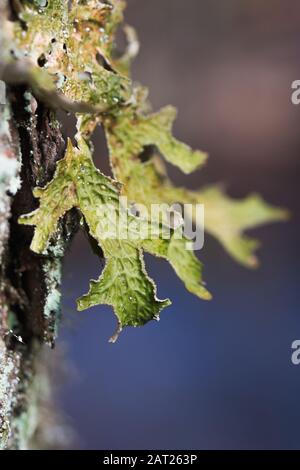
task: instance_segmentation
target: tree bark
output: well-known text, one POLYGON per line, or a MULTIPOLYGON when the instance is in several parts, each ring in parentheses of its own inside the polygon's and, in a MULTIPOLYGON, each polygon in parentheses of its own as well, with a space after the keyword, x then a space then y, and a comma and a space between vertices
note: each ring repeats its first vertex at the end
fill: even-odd
MULTIPOLYGON (((7 90, 5 105, 1 105, 0 114, 1 121, 0 136, 0 446, 4 449, 22 449, 31 447, 42 425, 39 418, 39 399, 36 384, 42 379, 38 375, 42 370, 39 363, 43 345, 48 344, 53 348, 60 314, 60 287, 62 258, 66 247, 77 226, 76 214, 72 211, 61 223, 57 238, 44 256, 35 255, 29 248, 33 233, 32 228, 18 224, 18 219, 21 214, 30 212, 38 206, 32 194, 32 189, 36 186, 43 186, 52 179, 56 163, 63 155, 65 146, 60 127, 51 111, 33 97, 25 87, 12 87, 7 90)), ((43 446, 47 447, 48 443, 44 441, 43 446)))

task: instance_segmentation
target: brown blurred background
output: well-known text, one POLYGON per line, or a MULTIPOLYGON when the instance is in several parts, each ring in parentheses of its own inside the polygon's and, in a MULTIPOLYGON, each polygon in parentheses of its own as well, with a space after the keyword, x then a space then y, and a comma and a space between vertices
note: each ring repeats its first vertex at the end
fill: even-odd
MULTIPOLYGON (((175 130, 178 136, 211 153, 206 172, 189 177, 192 187, 203 181, 225 180, 233 191, 241 193, 255 189, 273 192, 277 187, 279 192, 285 187, 290 190, 289 176, 299 168, 300 132, 300 108, 291 104, 291 83, 300 77, 300 5, 297 0, 270 0, 265 2, 258 0, 129 0, 126 20, 137 28, 141 44, 141 52, 133 67, 134 78, 149 86, 151 99, 155 109, 169 103, 175 104, 180 111, 175 130)), ((280 196, 277 203, 284 202, 280 196)))

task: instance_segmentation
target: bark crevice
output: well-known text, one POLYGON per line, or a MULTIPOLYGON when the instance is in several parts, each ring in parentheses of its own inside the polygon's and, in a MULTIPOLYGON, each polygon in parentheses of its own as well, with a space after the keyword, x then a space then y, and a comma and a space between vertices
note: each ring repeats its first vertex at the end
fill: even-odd
POLYGON ((37 397, 32 396, 37 375, 39 357, 45 343, 53 347, 60 314, 60 290, 62 259, 67 245, 77 228, 77 214, 72 210, 61 222, 57 236, 46 255, 37 255, 30 250, 33 228, 17 224, 21 214, 30 212, 37 207, 37 201, 33 198, 32 189, 36 186, 43 186, 52 179, 57 162, 63 155, 65 146, 60 127, 52 111, 36 100, 25 87, 10 87, 7 92, 7 104, 2 110, 2 126, 0 134, 0 157, 7 166, 15 161, 15 168, 19 168, 19 174, 7 175, 4 168, 0 169, 1 192, 0 221, 0 258, 1 262, 0 277, 0 442, 2 448, 16 449, 29 447, 32 438, 38 425, 38 411, 32 412, 32 406, 38 406, 37 397), (21 178, 21 185, 15 196, 11 194, 11 178, 21 178), (8 109, 11 115, 5 118, 8 109), (18 167, 20 159, 22 164, 18 167))

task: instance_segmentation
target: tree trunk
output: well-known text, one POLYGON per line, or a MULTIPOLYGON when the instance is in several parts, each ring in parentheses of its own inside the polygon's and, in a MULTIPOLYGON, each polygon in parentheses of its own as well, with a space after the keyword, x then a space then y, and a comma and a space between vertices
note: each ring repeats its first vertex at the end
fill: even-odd
MULTIPOLYGON (((33 229, 18 224, 18 217, 35 209, 37 204, 31 192, 34 186, 43 186, 53 177, 56 161, 62 157, 65 147, 60 128, 52 112, 36 100, 26 88, 20 87, 7 88, 6 105, 1 105, 0 152, 0 444, 2 448, 17 449, 30 447, 40 430, 41 425, 38 408, 40 399, 37 392, 37 385, 46 380, 45 372, 38 363, 44 343, 53 347, 55 338, 60 309, 60 294, 61 264, 65 248, 76 225, 76 215, 72 212, 62 222, 57 240, 44 256, 35 255, 30 249, 33 229), (37 375, 43 373, 43 378, 37 375)), ((44 441, 43 446, 49 445, 44 441)))

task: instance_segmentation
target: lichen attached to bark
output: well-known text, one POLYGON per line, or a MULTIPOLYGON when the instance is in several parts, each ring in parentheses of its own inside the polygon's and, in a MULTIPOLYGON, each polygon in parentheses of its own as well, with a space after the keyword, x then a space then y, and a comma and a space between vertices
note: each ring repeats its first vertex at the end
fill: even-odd
MULTIPOLYGON (((11 2, 0 0, 0 14, 3 19, 0 31, 0 79, 5 80, 9 93, 6 105, 1 107, 0 134, 0 443, 3 448, 29 448, 39 426, 38 412, 41 407, 38 401, 41 374, 35 365, 43 344, 54 345, 60 313, 61 264, 65 249, 77 227, 77 214, 81 213, 88 236, 98 243, 98 251, 105 259, 105 267, 99 279, 91 282, 89 292, 78 301, 79 310, 101 303, 112 305, 118 319, 117 333, 112 337, 114 342, 124 326, 138 326, 158 317, 161 309, 170 304, 169 300, 157 300, 155 284, 146 274, 143 257, 144 252, 167 259, 188 290, 199 297, 208 300, 211 296, 203 282, 203 267, 195 254, 187 248, 185 239, 178 239, 175 227, 167 222, 167 208, 163 215, 163 221, 149 220, 145 214, 133 215, 120 204, 120 196, 126 196, 131 206, 149 208, 154 204, 205 204, 205 227, 238 262, 251 267, 258 265, 255 253, 257 242, 245 236, 244 231, 267 222, 285 220, 288 214, 283 210, 272 207, 255 195, 240 201, 232 200, 217 187, 205 188, 195 191, 175 187, 168 178, 163 159, 189 174, 207 161, 207 152, 195 151, 172 136, 172 125, 177 113, 170 105, 157 112, 152 112, 145 89, 131 81, 130 64, 140 48, 134 28, 123 24, 124 0, 118 0, 20 0, 11 2), (114 180, 96 170, 92 158, 92 134, 97 131, 97 126, 102 126, 106 135, 114 180), (57 120, 50 108, 59 108, 75 113, 77 121, 76 143, 65 146, 57 120), (110 240, 109 235, 115 225, 124 228, 113 216, 112 211, 119 221, 125 213, 130 222, 126 240, 123 234, 110 240), (122 26, 129 45, 123 51, 119 50, 115 34, 122 26), (112 208, 111 212, 101 213, 103 203, 112 208), (155 239, 151 238, 153 226, 157 229, 155 239), (35 225, 35 232, 32 240, 32 228, 26 226, 35 225), (165 238, 165 229, 171 236, 165 238)), ((193 209, 186 216, 196 221, 193 209)))
MULTIPOLYGON (((113 306, 121 327, 130 325, 137 326, 157 317, 159 312, 169 302, 159 302, 155 296, 156 288, 146 274, 142 258, 142 250, 168 259, 189 290, 205 300, 211 297, 203 285, 201 264, 183 243, 163 242, 161 238, 124 242, 120 239, 107 242, 112 218, 99 217, 99 205, 127 195, 130 203, 149 207, 154 203, 206 204, 206 230, 217 238, 234 258, 249 267, 258 264, 254 252, 258 242, 245 237, 244 230, 266 222, 284 220, 287 212, 269 206, 259 197, 251 197, 242 202, 231 200, 216 187, 193 192, 174 187, 167 177, 163 164, 157 162, 162 157, 188 174, 206 163, 207 153, 194 150, 172 136, 172 125, 176 115, 175 108, 168 106, 152 114, 145 89, 130 80, 130 63, 138 48, 136 36, 132 28, 126 26, 125 30, 130 43, 124 54, 119 54, 116 33, 122 22, 125 2, 121 0, 97 1, 74 0, 70 2, 51 0, 44 4, 24 0, 18 15, 20 21, 13 24, 13 55, 6 67, 7 77, 10 69, 26 69, 25 77, 36 95, 47 101, 52 95, 54 105, 77 111, 77 149, 69 144, 64 159, 59 162, 54 178, 48 186, 35 188, 34 195, 41 200, 39 209, 22 217, 21 223, 36 226, 31 248, 38 253, 44 252, 57 236, 61 218, 74 207, 81 211, 91 236, 97 240, 107 262, 99 281, 92 281, 89 293, 78 301, 80 310, 99 303, 107 303, 113 306), (91 136, 98 124, 103 126, 107 138, 110 159, 115 181, 98 174, 91 160, 91 136), (99 190, 102 180, 104 191, 99 190), (147 159, 142 157, 147 150, 147 159)), ((44 307, 48 311, 60 301, 58 291, 52 290, 44 307)), ((146 223, 137 217, 136 224, 146 223)), ((186 216, 194 218, 192 209, 186 216)))

